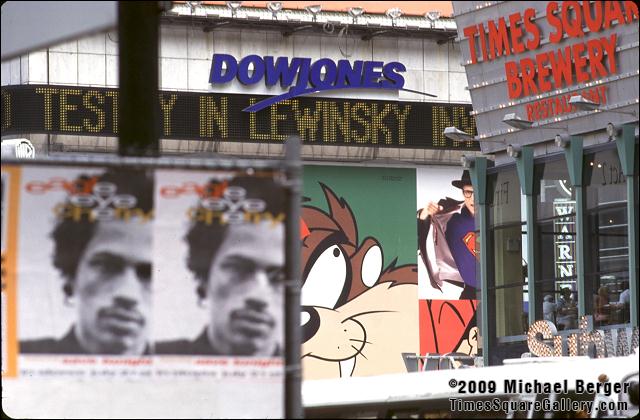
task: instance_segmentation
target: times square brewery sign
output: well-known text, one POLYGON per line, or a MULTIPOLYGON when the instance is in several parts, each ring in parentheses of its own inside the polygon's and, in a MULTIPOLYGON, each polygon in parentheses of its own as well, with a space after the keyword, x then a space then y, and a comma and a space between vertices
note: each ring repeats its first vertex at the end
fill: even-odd
MULTIPOLYGON (((470 51, 470 64, 487 63, 499 58, 505 57, 504 69, 509 101, 542 94, 576 84, 587 85, 615 74, 619 71, 616 61, 618 42, 617 34, 609 30, 619 25, 638 24, 638 7, 633 1, 582 1, 570 1, 558 2, 552 1, 547 4, 544 19, 548 25, 548 44, 558 44, 558 48, 535 54, 543 41, 542 22, 537 22, 536 9, 530 8, 501 17, 464 27, 463 31, 470 51), (607 35, 584 40, 587 35, 599 33, 607 31, 607 35), (530 53, 524 58, 516 57, 524 53, 530 53)), ((568 103, 571 94, 567 94, 532 102, 527 105, 527 120, 534 121, 549 118, 574 111, 568 103)), ((606 86, 598 86, 583 93, 584 97, 597 103, 606 103, 606 86)))

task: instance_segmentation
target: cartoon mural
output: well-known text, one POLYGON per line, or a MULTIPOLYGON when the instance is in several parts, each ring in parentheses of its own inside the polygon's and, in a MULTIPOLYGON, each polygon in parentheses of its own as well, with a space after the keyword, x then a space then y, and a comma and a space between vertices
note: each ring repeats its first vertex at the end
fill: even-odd
MULTIPOLYGON (((301 317, 303 328, 302 362, 305 379, 316 379, 406 372, 402 352, 418 352, 418 318, 417 273, 415 264, 399 264, 399 256, 386 257, 387 243, 396 245, 411 236, 400 237, 403 227, 394 228, 395 223, 406 223, 396 214, 388 219, 385 241, 362 228, 362 224, 369 226, 384 223, 386 215, 384 205, 378 205, 369 193, 367 203, 360 201, 357 192, 348 198, 337 194, 337 185, 347 192, 349 180, 357 190, 362 191, 362 183, 370 174, 380 180, 380 173, 388 170, 371 171, 372 168, 344 168, 337 170, 346 176, 330 187, 317 178, 331 178, 326 170, 314 167, 311 176, 305 167, 305 194, 309 191, 307 177, 313 176, 315 185, 320 187, 322 198, 316 193, 317 207, 308 203, 302 208, 303 274, 304 282, 301 299, 303 307, 301 317), (354 212, 350 201, 355 202, 368 211, 354 212), (328 207, 326 212, 320 205, 328 207)), ((404 182, 403 186, 411 187, 415 177, 396 176, 404 182)), ((410 207, 392 203, 410 218, 412 211, 410 207)), ((388 185, 389 190, 398 189, 393 185, 388 185)))
POLYGON ((304 195, 307 199, 302 210, 302 259, 303 279, 301 320, 303 328, 302 364, 304 379, 317 379, 407 372, 402 353, 478 355, 480 339, 476 318, 478 286, 475 277, 477 255, 475 247, 472 188, 468 175, 454 167, 427 167, 416 169, 379 168, 308 165, 304 173, 304 195), (448 264, 449 272, 443 264, 443 255, 448 264))
MULTIPOLYGON (((478 305, 478 300, 421 300, 419 305, 420 311, 420 354, 457 355, 472 356, 477 355, 481 341, 477 324, 476 316, 478 305)), ((438 369, 437 359, 431 366, 427 365, 427 370, 438 369)), ((462 363, 473 365, 472 361, 463 359, 462 363)))

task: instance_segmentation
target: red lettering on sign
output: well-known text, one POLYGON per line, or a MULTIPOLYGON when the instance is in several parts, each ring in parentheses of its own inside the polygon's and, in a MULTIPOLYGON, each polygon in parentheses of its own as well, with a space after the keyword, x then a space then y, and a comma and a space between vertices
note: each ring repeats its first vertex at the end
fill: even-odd
POLYGON ((524 25, 525 31, 533 37, 527 41, 526 44, 527 49, 532 50, 536 49, 540 44, 540 30, 534 21, 536 15, 536 11, 532 8, 527 8, 524 13, 524 25))
POLYGON ((549 35, 549 41, 553 43, 559 43, 563 36, 562 21, 554 14, 558 9, 558 4, 554 1, 548 3, 546 10, 547 19, 550 25, 554 27, 556 30, 549 35))
POLYGON ((463 28, 463 32, 468 41, 469 45, 469 49, 471 61, 475 65, 477 62, 475 36, 478 31, 476 25, 463 28))

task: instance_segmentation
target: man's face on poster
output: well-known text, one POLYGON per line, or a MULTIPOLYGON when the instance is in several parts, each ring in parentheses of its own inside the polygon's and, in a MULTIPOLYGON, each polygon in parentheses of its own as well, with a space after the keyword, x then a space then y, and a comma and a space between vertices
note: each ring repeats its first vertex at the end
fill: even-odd
POLYGON ((211 264, 207 286, 207 295, 211 312, 211 321, 209 335, 215 346, 226 354, 239 355, 272 356, 279 347, 282 339, 284 287, 283 269, 284 265, 284 227, 282 223, 274 223, 270 221, 263 221, 258 223, 248 223, 229 226, 225 238, 211 264))
POLYGON ((471 185, 464 185, 462 189, 463 194, 464 198, 464 203, 465 205, 472 215, 474 215, 475 208, 474 205, 474 195, 473 186, 471 185))
POLYGON ((74 290, 79 314, 78 331, 80 341, 89 353, 143 355, 146 346, 149 327, 151 306, 151 224, 134 218, 128 221, 116 220, 98 222, 95 232, 79 262, 74 284, 74 290))

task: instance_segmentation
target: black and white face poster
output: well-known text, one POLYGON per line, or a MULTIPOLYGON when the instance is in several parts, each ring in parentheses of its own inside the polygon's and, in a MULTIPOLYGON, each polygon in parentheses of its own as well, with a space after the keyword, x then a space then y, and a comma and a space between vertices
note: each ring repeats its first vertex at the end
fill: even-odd
POLYGON ((3 406, 8 415, 19 417, 283 417, 284 229, 285 191, 274 171, 230 170, 139 169, 126 167, 46 167, 31 163, 27 165, 3 165, 3 306, 3 406))

